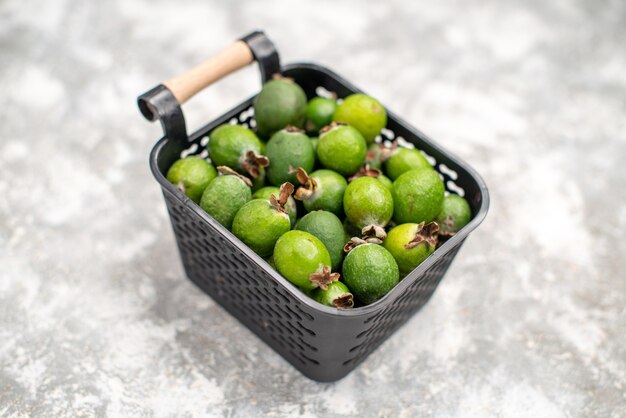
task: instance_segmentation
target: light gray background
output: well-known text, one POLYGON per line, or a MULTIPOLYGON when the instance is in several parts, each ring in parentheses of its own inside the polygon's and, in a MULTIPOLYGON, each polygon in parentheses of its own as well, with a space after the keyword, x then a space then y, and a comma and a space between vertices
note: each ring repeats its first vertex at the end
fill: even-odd
MULTIPOLYGON (((526 417, 626 417, 626 321, 625 317, 626 139, 625 1, 508 1, 266 2, 4 0, 0 1, 0 407, 0 416, 251 416, 526 417), (336 384, 318 384, 306 379, 185 279, 160 191, 148 170, 147 156, 161 129, 142 120, 134 105, 136 95, 193 64, 255 27, 265 29, 281 51, 283 62, 310 60, 328 65, 468 161, 484 176, 494 200, 486 222, 472 234, 430 303, 353 373, 336 384)), ((211 119, 259 89, 257 69, 252 67, 207 90, 185 108, 191 128, 211 119)))

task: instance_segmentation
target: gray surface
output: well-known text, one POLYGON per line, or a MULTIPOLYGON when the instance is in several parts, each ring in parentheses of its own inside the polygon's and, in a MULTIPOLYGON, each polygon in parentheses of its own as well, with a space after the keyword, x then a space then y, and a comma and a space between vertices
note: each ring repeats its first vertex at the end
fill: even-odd
MULTIPOLYGON (((221 416, 504 416, 509 417, 626 416, 625 232, 626 228, 626 56, 624 49, 626 2, 564 1, 441 1, 419 6, 413 2, 358 3, 226 2, 189 1, 184 5, 143 0, 102 2, 5 0, 0 3, 0 331, 0 415, 221 416), (486 179, 494 200, 487 221, 472 235, 429 305, 349 376, 337 384, 318 384, 307 380, 184 278, 159 188, 148 171, 147 155, 161 128, 143 122, 134 106, 134 97, 160 80, 182 70, 254 27, 265 28, 278 45, 285 62, 308 59, 329 65, 470 162, 486 179)), ((252 67, 208 90, 186 108, 191 127, 210 119, 258 89, 257 70, 252 67)))

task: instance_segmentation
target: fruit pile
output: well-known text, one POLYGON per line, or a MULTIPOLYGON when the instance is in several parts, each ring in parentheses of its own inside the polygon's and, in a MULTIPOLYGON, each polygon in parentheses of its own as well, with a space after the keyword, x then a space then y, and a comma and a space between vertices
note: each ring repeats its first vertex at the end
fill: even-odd
POLYGON ((451 194, 446 196, 442 179, 418 150, 400 147, 396 142, 376 143, 376 139, 387 122, 386 110, 378 101, 364 94, 354 94, 339 102, 333 98, 315 97, 308 102, 304 92, 292 79, 277 77, 265 84, 254 102, 256 130, 238 125, 223 124, 212 131, 207 147, 211 163, 194 155, 174 162, 166 177, 203 209, 305 293, 322 304, 338 308, 369 304, 381 298, 432 253, 438 245, 468 223, 471 217, 470 207, 463 197, 451 194))

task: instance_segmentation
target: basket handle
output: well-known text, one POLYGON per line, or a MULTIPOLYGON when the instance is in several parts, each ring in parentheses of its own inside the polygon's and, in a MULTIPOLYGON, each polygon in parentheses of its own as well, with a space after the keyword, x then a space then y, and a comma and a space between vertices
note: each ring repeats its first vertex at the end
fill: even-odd
POLYGON ((137 104, 143 116, 150 121, 160 120, 166 137, 185 146, 188 142, 185 120, 180 106, 201 90, 231 73, 250 64, 255 60, 259 63, 262 82, 269 80, 273 74, 280 72, 280 64, 279 57, 274 45, 262 31, 254 31, 235 42, 208 59, 187 71, 160 84, 138 97, 137 104))

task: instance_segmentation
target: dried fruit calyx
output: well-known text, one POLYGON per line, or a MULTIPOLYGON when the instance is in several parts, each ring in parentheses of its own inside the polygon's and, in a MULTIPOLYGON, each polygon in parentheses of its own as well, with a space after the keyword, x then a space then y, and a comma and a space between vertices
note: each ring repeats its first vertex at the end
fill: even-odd
POLYGON ((387 142, 391 145, 387 147, 383 141, 378 145, 378 149, 373 149, 375 150, 369 149, 367 152, 366 161, 370 161, 378 157, 380 162, 384 162, 388 159, 395 153, 398 148, 398 144, 397 140, 393 140, 395 141, 387 142))
POLYGON ((435 222, 431 222, 425 225, 425 222, 421 222, 418 226, 418 229, 413 239, 407 243, 404 247, 406 249, 410 249, 415 247, 423 242, 432 247, 436 247, 439 228, 439 225, 435 222))
POLYGON ((348 253, 355 248, 360 245, 367 244, 381 244, 383 241, 375 237, 368 237, 362 238, 356 237, 352 237, 349 242, 344 245, 344 252, 348 253))
POLYGON ((285 206, 289 198, 294 190, 294 186, 288 182, 281 185, 280 188, 278 200, 274 194, 270 195, 269 201, 272 206, 277 210, 286 214, 287 214, 287 210, 285 206))
POLYGON ((301 166, 296 169, 290 166, 289 174, 296 173, 296 177, 298 181, 303 185, 297 189, 294 195, 294 198, 301 201, 306 199, 312 195, 317 188, 317 184, 315 180, 310 177, 306 171, 301 166))
POLYGON ((305 131, 303 129, 296 127, 292 125, 287 125, 289 126, 285 127, 285 131, 292 133, 304 133, 305 131))
POLYGON ((455 231, 454 233, 455 225, 454 218, 450 215, 448 215, 446 219, 442 222, 442 226, 443 228, 438 232, 440 236, 445 238, 449 238, 455 235, 456 233, 455 231))
POLYGON ((344 126, 348 124, 341 122, 337 122, 333 121, 328 125, 322 128, 319 132, 321 134, 325 133, 329 131, 335 127, 340 126, 344 126))
POLYGON ((268 157, 261 155, 256 154, 254 151, 250 150, 245 153, 244 158, 242 164, 243 169, 251 175, 255 179, 259 177, 261 168, 264 168, 268 166, 270 162, 268 157))
POLYGON ((378 178, 382 173, 380 169, 375 168, 371 168, 369 164, 368 165, 367 163, 362 166, 361 167, 357 173, 348 178, 349 183, 350 182, 360 177, 366 177, 364 176, 378 178))
POLYGON ((351 238, 349 242, 344 245, 344 251, 347 253, 356 247, 360 245, 371 243, 372 244, 382 244, 384 239, 387 234, 384 228, 377 225, 372 224, 365 227, 361 230, 362 238, 356 237, 351 238))
POLYGON ((362 229, 361 230, 361 238, 357 237, 353 237, 343 246, 343 250, 348 253, 360 245, 367 244, 382 244, 384 239, 387 235, 387 233, 383 227, 376 225, 369 225, 362 229))
POLYGON ((372 224, 365 227, 361 230, 361 234, 365 237, 370 238, 376 238, 382 240, 386 237, 387 233, 383 227, 376 225, 372 224))
POLYGON ((324 266, 316 272, 309 275, 310 280, 316 287, 320 287, 321 289, 326 290, 329 284, 333 282, 338 281, 340 277, 340 273, 332 273, 329 266, 324 266))
POLYGON ((217 169, 220 174, 225 175, 233 175, 239 177, 244 183, 250 187, 252 187, 252 183, 250 179, 238 173, 234 170, 227 166, 218 166, 217 169))
POLYGON ((335 307, 339 309, 348 309, 353 307, 354 305, 354 299, 352 293, 345 293, 335 298, 332 302, 335 307))
POLYGON ((295 82, 295 80, 294 79, 290 77, 286 77, 280 73, 275 73, 272 75, 272 79, 275 80, 286 80, 291 82, 295 82))

